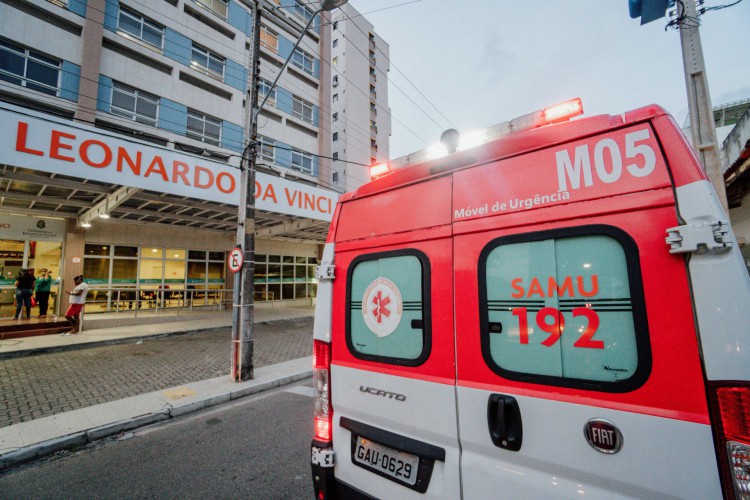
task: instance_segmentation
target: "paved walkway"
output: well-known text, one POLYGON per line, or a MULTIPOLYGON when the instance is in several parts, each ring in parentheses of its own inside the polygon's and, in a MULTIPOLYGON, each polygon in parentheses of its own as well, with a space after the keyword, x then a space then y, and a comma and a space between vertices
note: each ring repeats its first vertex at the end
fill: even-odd
POLYGON ((0 470, 30 459, 142 425, 300 379, 310 375, 312 340, 312 308, 279 308, 255 311, 255 380, 239 384, 228 380, 231 331, 231 315, 225 313, 166 323, 85 330, 83 334, 75 336, 46 336, 0 342, 0 470))

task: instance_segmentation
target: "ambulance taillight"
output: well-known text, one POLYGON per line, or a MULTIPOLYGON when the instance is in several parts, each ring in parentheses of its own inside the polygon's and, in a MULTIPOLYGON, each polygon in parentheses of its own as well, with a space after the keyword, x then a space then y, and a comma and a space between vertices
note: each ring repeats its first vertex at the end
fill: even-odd
POLYGON ((750 384, 739 384, 725 385, 712 385, 711 392, 711 400, 717 439, 717 451, 722 470, 722 475, 725 491, 728 497, 738 500, 750 500, 750 384))
POLYGON ((330 443, 332 439, 332 427, 333 411, 330 401, 330 374, 331 352, 330 344, 318 340, 314 340, 313 359, 313 378, 314 400, 315 404, 314 415, 315 439, 322 443, 330 443))

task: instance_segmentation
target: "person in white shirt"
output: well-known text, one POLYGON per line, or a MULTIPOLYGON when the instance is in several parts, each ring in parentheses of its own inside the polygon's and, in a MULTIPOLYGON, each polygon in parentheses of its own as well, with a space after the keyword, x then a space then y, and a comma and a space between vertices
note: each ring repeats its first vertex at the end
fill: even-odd
POLYGON ((80 330, 80 315, 84 306, 89 287, 83 280, 83 275, 74 276, 74 284, 76 285, 73 291, 65 291, 70 297, 69 302, 70 304, 68 309, 64 315, 73 328, 62 335, 68 335, 77 334, 80 330))

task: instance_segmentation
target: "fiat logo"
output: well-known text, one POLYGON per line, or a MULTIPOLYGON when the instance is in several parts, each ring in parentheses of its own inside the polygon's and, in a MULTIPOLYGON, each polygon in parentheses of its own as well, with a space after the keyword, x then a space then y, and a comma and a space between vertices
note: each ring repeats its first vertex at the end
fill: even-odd
POLYGON ((602 453, 609 454, 617 453, 622 448, 623 438, 621 432, 614 424, 606 420, 596 418, 588 421, 585 425, 584 430, 584 434, 589 444, 596 450, 602 453))

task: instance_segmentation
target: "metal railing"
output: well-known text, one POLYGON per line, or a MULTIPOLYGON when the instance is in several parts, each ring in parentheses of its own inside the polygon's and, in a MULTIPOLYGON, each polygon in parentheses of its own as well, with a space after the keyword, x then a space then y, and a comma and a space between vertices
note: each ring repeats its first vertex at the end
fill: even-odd
POLYGON ((88 314, 100 312, 113 312, 118 313, 133 312, 136 317, 139 313, 175 310, 178 315, 180 311, 207 310, 224 310, 232 303, 231 294, 233 289, 162 289, 130 287, 119 288, 113 287, 90 287, 86 302, 86 310, 88 314))

